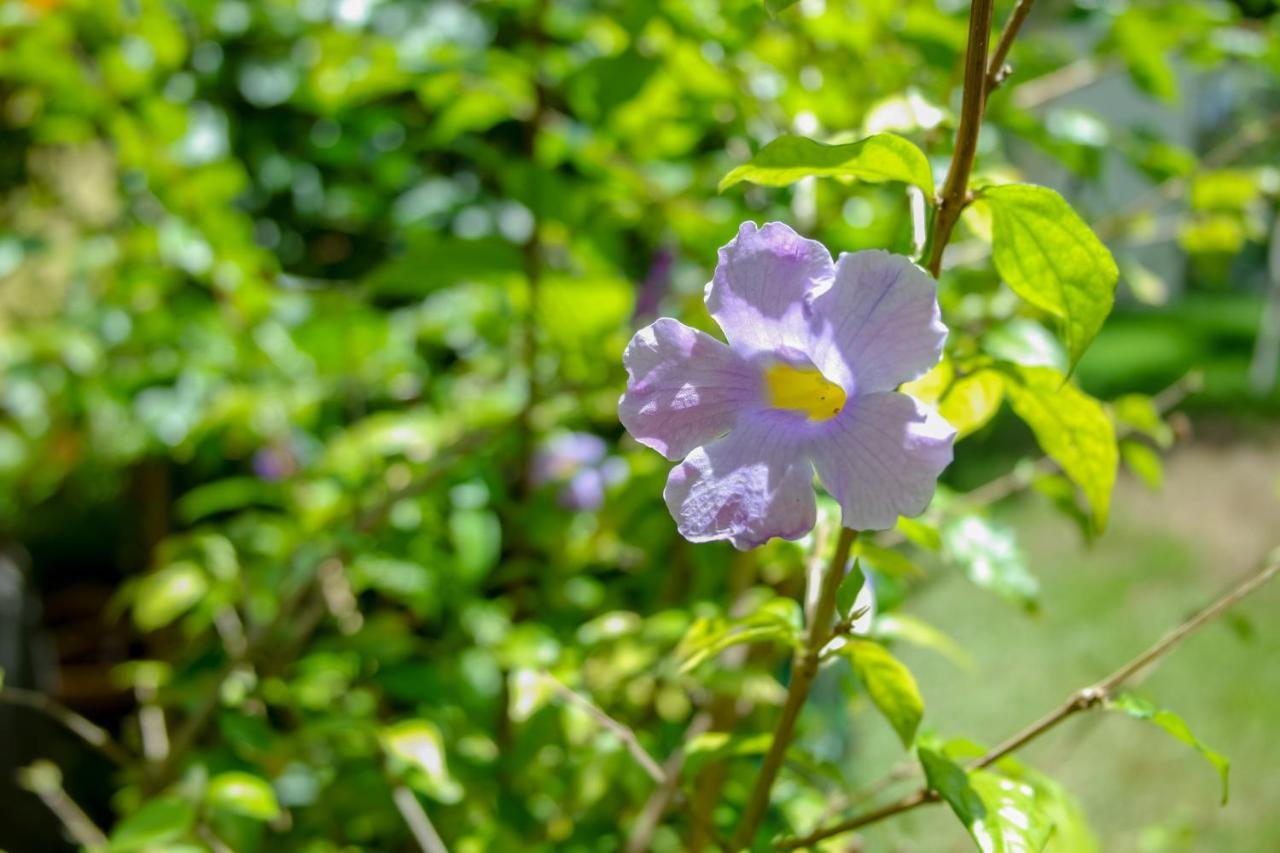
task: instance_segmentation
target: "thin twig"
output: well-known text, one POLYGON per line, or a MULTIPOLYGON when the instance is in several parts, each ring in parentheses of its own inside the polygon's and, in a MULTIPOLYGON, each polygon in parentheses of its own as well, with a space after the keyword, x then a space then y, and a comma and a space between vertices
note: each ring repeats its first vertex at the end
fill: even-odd
POLYGON ((423 853, 449 853, 447 848, 415 794, 404 785, 397 785, 392 793, 394 803, 410 830, 423 853))
POLYGON ((28 707, 54 720, 89 744, 119 767, 128 767, 134 759, 106 730, 48 696, 36 691, 5 686, 0 692, 0 703, 28 707))
POLYGON ((818 670, 821 652, 831 635, 837 591, 844 576, 851 548, 858 532, 842 527, 831 560, 821 581, 820 592, 812 614, 805 647, 795 662, 786 699, 770 744, 750 794, 731 844, 732 849, 738 850, 751 845, 769 802, 769 797, 793 735, 796 724, 818 670))
POLYGON ((31 765, 20 769, 16 775, 20 786, 37 796, 54 815, 77 843, 90 850, 104 850, 109 842, 102 831, 64 789, 61 768, 46 760, 39 760, 31 765))
MULTIPOLYGON (((1270 553, 1260 569, 1163 636, 1160 640, 1095 684, 1072 693, 1062 704, 968 765, 969 770, 988 767, 1040 737, 1074 715, 1102 704, 1135 675, 1158 661, 1185 639, 1260 588, 1280 573, 1280 547, 1270 553)), ((816 830, 804 836, 783 840, 777 845, 778 849, 789 850, 812 846, 822 840, 860 828, 937 800, 937 794, 924 787, 896 801, 877 809, 816 830)))
POLYGON ((994 0, 972 0, 966 51, 961 113, 951 162, 935 215, 928 269, 935 278, 940 274, 943 252, 968 198, 968 180, 972 172, 986 99, 986 67, 994 0))
POLYGON ((583 709, 603 727, 611 731, 622 740, 636 761, 657 784, 666 785, 668 777, 661 765, 644 749, 634 731, 629 727, 610 716, 586 697, 569 688, 549 673, 543 672, 542 676, 559 696, 583 709))
POLYGON ((988 95, 1002 84, 1013 70, 1006 63, 1009 52, 1032 7, 1034 0, 1018 0, 1007 21, 988 64, 985 84, 988 95))

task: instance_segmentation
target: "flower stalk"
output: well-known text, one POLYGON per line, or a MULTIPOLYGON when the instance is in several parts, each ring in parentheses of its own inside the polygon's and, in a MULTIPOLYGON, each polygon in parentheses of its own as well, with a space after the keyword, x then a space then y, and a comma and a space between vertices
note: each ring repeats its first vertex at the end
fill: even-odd
POLYGON ((844 576, 852 546, 857 536, 857 531, 841 527, 831 560, 820 580, 821 586, 808 628, 805 646, 796 658, 787 695, 768 750, 752 789, 731 844, 731 849, 740 850, 751 845, 769 802, 770 793, 791 742, 799 715, 808 697, 819 667, 822 649, 832 637, 837 591, 844 576))
POLYGON ((938 199, 927 267, 935 279, 940 275, 943 252, 968 198, 968 182, 977 152, 977 145, 987 94, 987 58, 993 14, 993 0, 974 0, 971 7, 965 62, 961 115, 951 162, 943 189, 938 199))

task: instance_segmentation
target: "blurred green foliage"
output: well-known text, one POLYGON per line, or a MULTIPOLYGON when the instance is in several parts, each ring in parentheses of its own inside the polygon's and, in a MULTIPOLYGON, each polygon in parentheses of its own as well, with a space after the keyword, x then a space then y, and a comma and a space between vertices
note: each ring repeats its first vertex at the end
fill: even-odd
MULTIPOLYGON (((102 536, 121 552, 114 618, 132 624, 134 649, 114 674, 139 705, 119 735, 139 759, 115 776, 113 849, 398 849, 409 844, 413 809, 422 809, 452 850, 618 849, 633 832, 655 785, 616 733, 548 685, 546 673, 629 727, 660 761, 685 743, 689 763, 647 848, 672 851, 731 828, 760 751, 798 634, 806 551, 832 525, 829 506, 814 538, 745 554, 680 541, 660 498, 667 465, 622 436, 613 410, 624 379, 620 355, 633 329, 662 312, 710 327, 700 296, 716 253, 742 220, 784 219, 838 251, 920 249, 905 179, 928 188, 947 168, 967 4, 926 0, 666 2, 240 0, 8 0, 0 5, 0 325, 0 514, 12 539, 102 536), (911 141, 896 172, 848 152, 820 164, 838 177, 774 188, 736 168, 784 134, 849 144, 870 134, 911 141), (583 463, 568 462, 549 483, 531 474, 540 446, 559 429, 602 435, 618 468, 598 509, 561 500, 583 463), (63 530, 64 518, 110 517, 111 532, 63 530), (145 742, 158 711, 167 728, 167 749, 145 742)), ((1092 536, 1105 524, 1119 433, 1124 462, 1155 483, 1170 430, 1146 395, 1203 367, 1208 401, 1241 401, 1268 276, 1265 253, 1274 226, 1280 25, 1267 4, 1042 2, 1010 57, 1015 73, 991 98, 974 185, 1032 180, 1061 189, 1085 220, 1044 189, 1028 214, 996 191, 965 213, 939 294, 952 333, 945 362, 917 389, 963 431, 956 467, 927 517, 859 546, 876 605, 867 640, 848 647, 829 679, 837 692, 811 709, 768 832, 809 830, 828 800, 848 792, 864 707, 879 707, 908 744, 921 720, 916 682, 881 643, 912 642, 950 650, 946 634, 903 611, 926 578, 957 569, 1004 598, 1034 607, 1038 584, 1010 531, 987 516, 986 503, 1035 487, 1092 536), (1092 228, 1109 244, 1121 271, 1119 314, 1078 365, 1082 386, 1117 402, 1106 406, 1063 381, 1108 312, 1111 286, 1060 266, 1057 298, 1032 298, 1018 269, 1020 215, 1058 225, 1064 246, 1092 228)), ((1057 849, 1086 849, 1071 800, 1048 781, 1025 781, 1051 804, 1057 849)), ((1245 406, 1275 410, 1274 388, 1245 406)))

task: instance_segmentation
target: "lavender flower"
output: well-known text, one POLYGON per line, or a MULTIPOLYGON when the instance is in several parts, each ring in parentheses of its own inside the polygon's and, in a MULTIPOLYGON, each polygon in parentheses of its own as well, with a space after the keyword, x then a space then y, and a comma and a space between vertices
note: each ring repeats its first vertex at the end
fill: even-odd
POLYGON ((606 488, 626 478, 626 464, 621 459, 607 456, 608 446, 603 439, 593 434, 578 432, 562 432, 552 436, 536 451, 532 464, 531 480, 534 485, 561 484, 558 498, 560 505, 568 509, 594 511, 603 505, 606 488))
POLYGON ((932 279, 904 257, 874 250, 841 255, 835 264, 822 244, 801 237, 783 223, 769 223, 759 229, 748 221, 720 252, 718 265, 704 298, 729 345, 667 317, 637 332, 623 355, 630 379, 619 403, 619 419, 638 441, 681 463, 671 471, 663 495, 682 535, 694 542, 728 539, 740 550, 760 545, 772 537, 799 538, 815 525, 814 470, 842 508, 844 526, 860 530, 894 527, 899 515, 919 515, 930 501, 939 475, 951 460, 955 430, 934 412, 894 388, 928 371, 939 360, 945 336, 932 279))

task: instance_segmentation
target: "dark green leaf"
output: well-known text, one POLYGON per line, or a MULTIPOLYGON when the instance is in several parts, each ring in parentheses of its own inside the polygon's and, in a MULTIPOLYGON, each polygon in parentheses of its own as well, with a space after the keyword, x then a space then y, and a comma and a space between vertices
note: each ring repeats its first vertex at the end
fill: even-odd
POLYGON ((782 136, 767 144, 749 162, 734 169, 720 182, 719 191, 724 190, 743 180, 767 186, 783 186, 809 176, 842 177, 871 182, 896 181, 915 185, 931 197, 934 192, 932 174, 927 158, 914 143, 893 134, 884 133, 871 136, 853 143, 830 145, 799 136, 782 136))
POLYGON ((836 593, 837 610, 842 617, 848 617, 854 606, 859 593, 862 589, 866 579, 856 558, 848 573, 841 582, 836 593))
POLYGON ((192 803, 177 797, 163 797, 148 802, 135 812, 122 820, 110 834, 110 847, 112 851, 132 851, 161 846, 185 836, 195 824, 196 810, 192 803))

